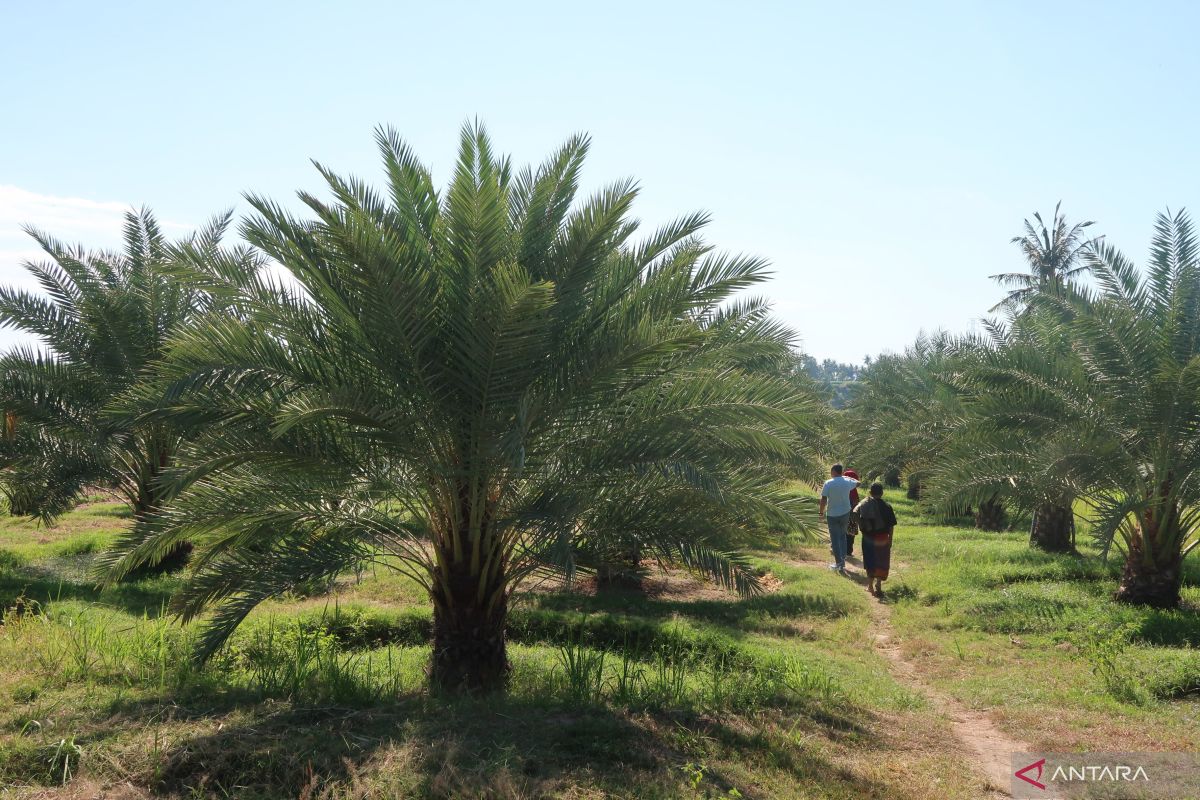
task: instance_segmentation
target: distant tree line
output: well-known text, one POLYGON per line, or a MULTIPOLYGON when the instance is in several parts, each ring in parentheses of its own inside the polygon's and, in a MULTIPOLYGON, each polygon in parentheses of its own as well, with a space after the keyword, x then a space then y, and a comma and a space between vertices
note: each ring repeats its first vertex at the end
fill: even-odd
MULTIPOLYGON (((834 408, 844 408, 853 396, 854 386, 863 373, 865 367, 854 364, 838 362, 828 358, 818 362, 813 356, 806 354, 797 355, 799 369, 809 376, 834 408)), ((865 356, 865 364, 870 364, 870 356, 865 356)))

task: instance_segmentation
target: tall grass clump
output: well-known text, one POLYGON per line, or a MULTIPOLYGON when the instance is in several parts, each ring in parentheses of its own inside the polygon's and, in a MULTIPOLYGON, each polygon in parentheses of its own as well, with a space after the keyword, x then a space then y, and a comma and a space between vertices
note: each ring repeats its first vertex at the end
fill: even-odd
POLYGON ((406 648, 390 646, 373 650, 346 652, 341 649, 335 636, 298 620, 271 616, 264 622, 248 627, 221 652, 215 662, 234 676, 234 681, 259 696, 286 699, 298 705, 332 704, 354 706, 366 706, 391 701, 421 685, 424 676, 418 662, 427 656, 427 648, 406 648))
POLYGON ((739 649, 735 656, 720 654, 710 657, 689 648, 683 639, 669 640, 649 649, 634 647, 603 649, 586 644, 580 627, 574 637, 554 649, 555 660, 545 679, 545 694, 571 702, 608 703, 623 707, 651 710, 683 709, 744 712, 769 707, 844 702, 848 696, 838 679, 820 667, 794 657, 763 656, 739 649))
POLYGON ((164 692, 178 690, 197 676, 197 668, 189 656, 193 643, 191 635, 161 616, 135 619, 99 608, 72 603, 53 604, 50 608, 27 598, 19 598, 7 613, 0 631, 0 653, 7 663, 34 672, 50 685, 60 687, 78 683, 88 684, 105 683, 120 686, 149 688, 164 692))

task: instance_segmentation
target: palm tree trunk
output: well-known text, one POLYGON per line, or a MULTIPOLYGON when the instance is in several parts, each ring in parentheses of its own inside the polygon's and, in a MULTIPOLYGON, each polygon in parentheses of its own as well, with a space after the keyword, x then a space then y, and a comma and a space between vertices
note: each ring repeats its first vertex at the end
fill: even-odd
POLYGON ((433 686, 446 691, 484 693, 503 690, 509 671, 506 647, 507 590, 502 567, 498 570, 470 570, 469 557, 458 561, 444 561, 447 570, 436 575, 432 591, 434 609, 430 679, 433 686))
POLYGON ((619 552, 601 554, 602 562, 597 566, 596 583, 598 591, 613 590, 639 590, 643 588, 641 565, 642 552, 638 543, 631 543, 621 548, 619 552))
POLYGON ((900 469, 892 467, 886 470, 883 476, 884 485, 890 488, 899 488, 901 484, 900 473, 900 469))
POLYGON ((1030 532, 1030 545, 1048 552, 1075 552, 1075 533, 1074 514, 1071 504, 1044 503, 1035 509, 1030 532))
MULTIPOLYGON (((1182 577, 1182 555, 1178 533, 1178 511, 1168 503, 1145 513, 1127 541, 1128 551, 1115 599, 1120 602, 1159 608, 1175 608, 1179 606, 1182 577)), ((1168 497, 1168 484, 1163 484, 1162 497, 1168 497)))
POLYGON ((1182 580, 1182 559, 1177 557, 1173 562, 1163 566, 1147 562, 1140 554, 1131 552, 1124 566, 1115 599, 1120 602, 1166 609, 1177 608, 1180 602, 1180 592, 1182 580))
POLYGON ((920 479, 910 474, 907 479, 907 490, 906 495, 909 500, 920 500, 922 488, 920 479))
POLYGON ((975 514, 975 525, 977 529, 992 531, 999 531, 1005 528, 1007 521, 1007 516, 1003 504, 995 496, 981 503, 975 514))

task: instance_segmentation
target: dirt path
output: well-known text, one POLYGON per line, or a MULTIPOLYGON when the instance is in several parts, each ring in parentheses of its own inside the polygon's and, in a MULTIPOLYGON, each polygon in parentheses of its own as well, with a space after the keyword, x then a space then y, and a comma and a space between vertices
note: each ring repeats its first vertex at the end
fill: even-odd
POLYGON ((994 796, 1007 798, 1011 777, 1011 753, 1016 752, 1030 752, 1030 746, 1009 737, 997 728, 985 713, 972 710, 954 698, 929 686, 920 679, 913 663, 907 660, 901 651, 899 640, 891 623, 891 609, 889 603, 874 601, 869 608, 875 632, 874 636, 876 649, 889 660, 893 677, 901 684, 927 698, 933 706, 947 718, 956 737, 976 756, 975 765, 987 777, 994 796))
MULTIPOLYGON (((1012 774, 1011 757, 1012 752, 1033 752, 1031 746, 1006 735, 993 724, 986 713, 972 710, 956 699, 930 686, 921 679, 915 664, 906 658, 900 647, 900 639, 891 622, 891 604, 886 599, 878 600, 872 596, 868 609, 873 625, 875 647, 889 662, 891 675, 902 685, 926 698, 950 723, 954 734, 975 757, 975 767, 987 777, 992 799, 1010 797, 1009 788, 1012 774)), ((847 575, 865 589, 867 580, 860 567, 850 562, 847 566, 847 575)), ((827 568, 824 561, 799 561, 799 565, 809 568, 827 568)))

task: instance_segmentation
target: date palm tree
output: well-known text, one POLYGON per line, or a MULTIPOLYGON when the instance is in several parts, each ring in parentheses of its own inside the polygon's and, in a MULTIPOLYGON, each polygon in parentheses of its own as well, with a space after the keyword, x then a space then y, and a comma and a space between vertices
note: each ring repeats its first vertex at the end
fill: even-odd
MULTIPOLYGON (((222 252, 218 244, 231 218, 227 213, 178 246, 168 241, 151 211, 126 214, 122 252, 90 252, 66 245, 37 230, 27 229, 50 259, 25 265, 42 289, 42 295, 0 286, 0 326, 11 327, 40 340, 40 344, 17 347, 0 358, 0 408, 7 409, 4 435, 0 437, 0 460, 9 501, 18 511, 50 520, 72 507, 86 487, 114 488, 139 519, 147 519, 161 510, 163 499, 159 478, 172 463, 180 444, 180 433, 160 421, 143 420, 144 403, 129 396, 134 388, 151 379, 168 337, 194 319, 210 305, 206 293, 175 279, 169 266, 182 255, 213 258, 222 252)), ((224 257, 256 259, 248 250, 224 253, 224 257)))
MULTIPOLYGON (((976 527, 997 531, 1006 525, 1005 500, 1032 512, 1030 545, 1052 552, 1074 551, 1075 518, 1072 495, 1045 468, 1054 462, 1060 443, 1035 432, 1037 425, 1005 426, 1011 410, 985 394, 966 400, 967 412, 955 418, 938 458, 931 499, 935 506, 949 507, 965 505, 976 507, 976 527), (1005 462, 1025 459, 1021 469, 1005 462), (993 459, 999 459, 1002 466, 997 472, 993 459)), ((1019 246, 1030 268, 1028 273, 1007 273, 990 276, 994 280, 1013 289, 989 312, 1006 311, 1012 324, 989 321, 987 338, 964 337, 955 346, 959 356, 958 370, 965 368, 978 348, 1030 345, 1011 341, 1027 337, 1023 331, 1039 323, 1030 317, 1030 307, 1038 296, 1060 298, 1091 268, 1087 254, 1100 238, 1085 239, 1086 229, 1095 223, 1088 221, 1069 226, 1057 203, 1050 227, 1046 225, 1038 212, 1024 222, 1025 234, 1011 240, 1019 246)), ((1054 341, 1037 341, 1034 347, 1054 347, 1054 341)), ((1058 346, 1055 357, 1070 358, 1058 346)))
POLYGON ((1012 360, 1053 360, 1062 374, 1074 370, 1073 379, 1082 379, 1081 366, 1073 351, 1051 335, 1061 317, 1057 309, 1039 308, 1020 315, 1010 327, 991 321, 987 335, 960 337, 953 345, 953 368, 946 377, 959 391, 962 412, 951 422, 930 474, 928 500, 936 508, 977 507, 977 527, 997 530, 1004 523, 983 524, 979 518, 1003 513, 1005 503, 1031 514, 1030 545, 1052 552, 1072 552, 1075 547, 1075 518, 1072 488, 1060 472, 1061 459, 1072 451, 1077 442, 1076 433, 1062 429, 1056 418, 1047 419, 1048 404, 1037 415, 1021 404, 1014 404, 1005 389, 1005 376, 996 366, 1012 360))
MULTIPOLYGON (((1054 462, 1055 481, 1073 496, 1090 498, 1095 507, 1094 532, 1105 553, 1114 545, 1126 558, 1116 598, 1125 602, 1172 608, 1179 603, 1183 559, 1200 543, 1200 244, 1186 212, 1158 216, 1148 264, 1143 274, 1120 252, 1102 243, 1090 248, 1086 257, 1099 285, 1095 292, 1080 291, 1039 301, 1051 309, 1042 334, 1043 347, 999 348, 975 377, 975 386, 1008 408, 1011 420, 1034 426, 1063 443, 1054 462), (1059 342, 1070 346, 1075 358, 1046 357, 1059 342)), ((1013 461, 1013 481, 1024 468, 1019 459, 1013 461)))
POLYGON ((847 411, 849 421, 845 428, 853 433, 848 444, 852 463, 865 475, 905 474, 907 478, 909 499, 921 499, 924 480, 942 449, 949 427, 961 410, 957 388, 947 379, 946 362, 954 340, 943 332, 921 336, 901 354, 883 354, 864 370, 847 411))
POLYGON ((377 133, 387 179, 383 192, 319 166, 333 199, 299 195, 312 216, 299 219, 268 199, 249 197, 258 214, 244 225, 245 235, 291 275, 283 283, 219 265, 200 278, 233 309, 176 338, 164 369, 172 401, 164 418, 210 432, 189 447, 179 496, 159 523, 138 525, 106 561, 111 579, 187 540, 195 542, 194 567, 173 606, 186 621, 210 609, 200 655, 215 650, 257 604, 303 581, 331 577, 365 560, 388 565, 424 585, 434 608, 431 681, 444 688, 488 691, 502 688, 508 667, 504 628, 510 597, 531 575, 573 568, 576 549, 618 531, 646 551, 683 563, 743 592, 755 591, 758 577, 731 545, 766 534, 804 531, 811 523, 812 505, 786 494, 776 477, 798 448, 798 430, 815 401, 753 365, 782 355, 792 335, 769 318, 764 301, 734 296, 765 277, 762 260, 716 254, 697 237, 708 218, 689 215, 637 241, 629 211, 637 191, 629 180, 613 184, 582 203, 575 200, 588 140, 574 137, 538 169, 514 170, 480 127, 465 127, 453 181, 439 194, 428 171, 391 130, 377 133))
MULTIPOLYGON (((53 442, 45 442, 40 430, 27 425, 19 425, 16 413, 9 411, 4 414, 3 427, 0 431, 0 496, 6 503, 9 516, 32 517, 38 515, 39 505, 51 494, 52 488, 51 480, 56 477, 46 473, 45 468, 50 461, 41 457, 46 450, 53 447, 53 442)), ((56 472, 61 473, 63 464, 55 463, 56 472)))
POLYGON ((1024 223, 1025 233, 1010 240, 1021 249, 1029 266, 1029 272, 1001 273, 990 277, 1002 285, 1011 287, 1005 298, 990 309, 989 313, 1004 311, 1016 316, 1036 294, 1061 295, 1076 279, 1090 271, 1089 261, 1081 257, 1096 240, 1085 238, 1087 228, 1093 225, 1095 221, 1087 221, 1069 226, 1061 210, 1061 200, 1055 207, 1052 224, 1047 226, 1038 212, 1034 214, 1035 224, 1026 219, 1024 223))

